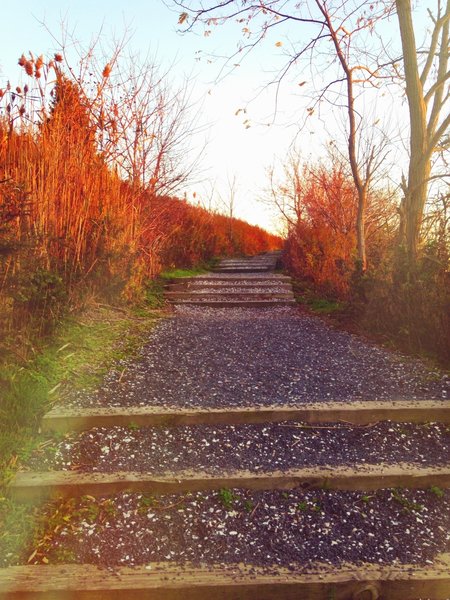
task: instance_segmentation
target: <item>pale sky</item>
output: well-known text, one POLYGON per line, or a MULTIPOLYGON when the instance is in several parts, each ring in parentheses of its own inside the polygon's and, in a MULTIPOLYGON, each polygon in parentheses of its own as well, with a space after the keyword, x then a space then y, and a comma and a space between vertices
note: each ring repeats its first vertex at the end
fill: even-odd
MULTIPOLYGON (((246 116, 234 114, 252 99, 270 78, 270 72, 283 63, 282 50, 275 45, 279 38, 270 37, 230 75, 218 83, 215 82, 220 70, 220 63, 208 64, 206 59, 198 60, 198 51, 228 55, 236 49, 238 29, 217 27, 211 36, 205 38, 201 33, 181 36, 177 32, 177 13, 169 10, 161 0, 129 0, 125 3, 115 0, 22 0, 16 5, 8 3, 3 7, 0 28, 2 51, 0 55, 0 85, 4 85, 8 78, 14 86, 19 82, 20 69, 17 65, 18 56, 30 50, 37 55, 43 53, 49 55, 58 48, 51 35, 60 38, 61 24, 64 20, 77 39, 86 45, 102 28, 104 38, 120 37, 127 28, 133 33, 128 48, 143 55, 156 55, 158 62, 168 65, 175 60, 171 75, 175 81, 187 74, 194 74, 192 96, 202 102, 202 118, 207 127, 208 144, 202 164, 204 181, 181 191, 191 199, 194 191, 205 200, 214 187, 217 204, 219 195, 226 199, 228 187, 227 179, 237 177, 236 216, 272 229, 274 225, 272 218, 267 210, 258 200, 265 185, 265 171, 275 160, 284 158, 298 129, 299 115, 303 115, 310 101, 301 95, 308 90, 308 84, 301 88, 297 87, 300 80, 308 80, 309 74, 297 76, 283 85, 276 124, 272 120, 274 106, 272 88, 263 90, 259 97, 249 104, 246 116)), ((321 120, 313 119, 297 138, 297 143, 305 158, 321 156, 323 144, 343 130, 341 112, 324 108, 321 120)), ((375 111, 387 112, 382 100, 375 111)), ((203 137, 193 141, 194 145, 202 146, 203 137)), ((282 44, 290 42, 286 36, 282 44)))

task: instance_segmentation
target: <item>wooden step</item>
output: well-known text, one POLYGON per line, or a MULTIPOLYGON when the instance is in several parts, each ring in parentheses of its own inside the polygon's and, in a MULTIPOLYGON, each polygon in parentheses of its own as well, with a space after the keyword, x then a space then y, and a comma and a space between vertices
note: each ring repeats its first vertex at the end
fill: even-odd
POLYGON ((289 282, 263 281, 261 282, 257 281, 253 282, 248 280, 240 280, 233 282, 227 282, 223 281, 219 283, 215 283, 209 284, 204 281, 200 282, 172 283, 166 285, 165 288, 166 292, 174 292, 178 291, 185 292, 189 291, 196 292, 214 292, 231 289, 240 291, 244 293, 257 289, 264 289, 268 293, 272 291, 285 292, 292 292, 293 290, 292 286, 289 282))
MULTIPOLYGON (((204 281, 198 283, 194 281, 187 285, 189 289, 219 289, 233 287, 231 288, 244 289, 260 288, 263 287, 269 289, 273 288, 278 289, 283 289, 292 290, 292 285, 288 282, 278 282, 275 280, 266 280, 262 282, 257 281, 253 281, 246 279, 248 280, 241 280, 228 284, 225 282, 208 284, 204 281)), ((171 284, 170 289, 177 288, 176 284, 171 284)))
POLYGON ((141 426, 165 426, 207 424, 239 424, 293 421, 298 421, 306 423, 344 422, 356 425, 365 425, 385 420, 416 423, 435 422, 450 423, 450 402, 430 400, 412 401, 399 400, 391 401, 317 402, 293 406, 285 405, 232 408, 170 408, 159 406, 67 408, 55 407, 42 418, 41 427, 43 431, 56 431, 60 432, 81 431, 96 427, 128 426, 134 424, 141 426))
POLYGON ((249 308, 261 308, 277 306, 284 306, 297 304, 294 299, 264 300, 209 300, 188 299, 184 300, 177 300, 174 304, 180 305, 203 306, 221 308, 232 308, 236 307, 249 308))
POLYGON ((192 282, 196 283, 201 282, 222 282, 220 281, 231 282, 233 281, 238 282, 259 282, 263 281, 278 282, 291 282, 291 278, 289 276, 277 274, 267 274, 263 275, 259 274, 250 274, 246 277, 240 276, 214 274, 208 275, 200 275, 192 277, 181 277, 167 280, 168 283, 172 282, 177 283, 185 283, 192 282))
POLYGON ((221 264, 213 268, 213 271, 219 271, 229 269, 242 269, 246 271, 253 271, 264 270, 266 271, 273 270, 274 266, 275 265, 261 262, 250 264, 236 262, 232 263, 221 264))
POLYGON ((216 268, 227 267, 234 267, 234 266, 250 268, 255 267, 266 267, 273 268, 276 261, 264 259, 260 260, 224 260, 214 267, 216 268))
POLYGON ((287 299, 288 300, 294 299, 293 293, 281 293, 268 292, 266 293, 258 291, 254 292, 247 291, 243 292, 242 291, 212 292, 203 290, 199 292, 194 292, 192 290, 183 292, 177 291, 171 292, 169 291, 164 294, 170 300, 192 300, 211 301, 244 301, 283 300, 287 299))
POLYGON ((263 288, 269 290, 273 289, 292 290, 292 285, 287 282, 266 281, 264 282, 252 282, 248 280, 231 283, 224 282, 208 284, 204 281, 198 283, 194 282, 178 284, 173 283, 166 286, 167 290, 179 291, 188 290, 219 290, 232 288, 234 289, 247 290, 257 288, 263 288))
POLYGON ((261 265, 265 266, 269 266, 273 267, 277 261, 270 257, 253 257, 251 258, 229 258, 223 259, 215 266, 232 266, 236 265, 241 266, 248 266, 248 267, 261 265))
POLYGON ((108 495, 124 491, 161 493, 180 493, 227 488, 242 488, 256 490, 285 489, 293 489, 300 486, 308 488, 324 488, 332 490, 361 490, 366 491, 394 487, 403 487, 415 489, 425 489, 435 485, 441 488, 450 487, 450 465, 439 467, 423 467, 406 463, 392 465, 378 465, 362 464, 350 466, 326 466, 306 467, 284 471, 260 472, 253 472, 242 470, 217 475, 204 472, 182 471, 159 475, 148 474, 144 472, 112 472, 114 473, 56 471, 34 472, 18 472, 8 488, 9 495, 18 501, 29 502, 53 496, 108 495))
POLYGON ((267 267, 250 267, 252 268, 245 267, 241 267, 235 266, 237 267, 222 267, 214 268, 213 271, 215 273, 254 273, 267 272, 271 270, 267 267))
POLYGON ((0 599, 5 600, 24 598, 31 600, 126 600, 136 599, 157 600, 203 600, 212 597, 216 600, 373 600, 384 598, 390 600, 411 600, 415 599, 448 600, 450 587, 450 554, 440 554, 432 565, 423 566, 408 564, 400 565, 348 564, 338 567, 320 563, 306 567, 281 568, 277 565, 262 567, 240 564, 206 565, 196 566, 173 563, 152 563, 142 566, 107 569, 88 564, 37 565, 19 566, 0 569, 0 599))

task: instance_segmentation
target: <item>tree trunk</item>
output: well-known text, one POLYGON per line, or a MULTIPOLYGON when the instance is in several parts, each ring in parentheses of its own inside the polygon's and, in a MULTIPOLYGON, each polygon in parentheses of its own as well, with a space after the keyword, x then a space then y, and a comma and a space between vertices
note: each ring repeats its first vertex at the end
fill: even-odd
POLYGON ((348 149, 349 153, 349 158, 352 174, 358 197, 358 203, 356 229, 357 237, 357 271, 361 274, 365 272, 367 268, 365 225, 365 221, 367 201, 367 188, 361 177, 357 158, 356 145, 356 125, 353 86, 353 73, 342 59, 342 64, 346 75, 349 127, 348 149))
POLYGON ((367 268, 366 243, 365 220, 365 216, 367 204, 367 195, 365 187, 361 186, 358 190, 358 204, 356 228, 357 232, 357 257, 358 262, 357 269, 361 274, 365 272, 367 268))
POLYGON ((401 36, 406 84, 406 94, 409 106, 410 124, 410 158, 408 179, 405 191, 405 242, 409 268, 413 272, 416 265, 423 211, 427 196, 428 184, 431 168, 431 159, 429 149, 427 126, 427 112, 422 83, 420 79, 417 58, 415 37, 413 25, 411 4, 410 0, 396 0, 397 13, 401 36))
POLYGON ((357 156, 357 130, 354 91, 353 71, 349 65, 337 34, 332 24, 330 15, 325 6, 317 0, 315 1, 323 15, 333 42, 337 56, 340 62, 345 75, 346 82, 347 102, 347 108, 349 128, 348 147, 349 160, 353 179, 358 197, 358 203, 356 229, 357 239, 357 262, 356 271, 361 275, 367 270, 367 264, 365 232, 365 217, 367 202, 367 187, 370 176, 364 182, 360 172, 357 156))

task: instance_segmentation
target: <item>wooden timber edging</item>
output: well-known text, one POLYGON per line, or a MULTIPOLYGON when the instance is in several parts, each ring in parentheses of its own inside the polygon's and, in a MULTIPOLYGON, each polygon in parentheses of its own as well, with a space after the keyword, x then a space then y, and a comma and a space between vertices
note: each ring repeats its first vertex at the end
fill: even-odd
MULTIPOLYGON (((244 295, 249 294, 257 294, 262 292, 254 291, 262 288, 258 285, 249 285, 245 286, 239 285, 194 285, 174 284, 170 286, 166 286, 165 294, 173 295, 181 293, 184 294, 218 294, 220 293, 227 294, 231 293, 244 295), (231 289, 232 291, 226 291, 231 289)), ((273 294, 271 290, 277 290, 276 293, 287 294, 293 294, 292 286, 286 284, 282 284, 278 286, 268 286, 264 284, 264 294, 273 294)))
POLYGON ((269 281, 250 283, 235 282, 227 283, 226 282, 206 284, 205 282, 178 283, 172 283, 165 286, 165 290, 174 292, 179 291, 188 291, 195 292, 211 290, 212 291, 221 291, 230 288, 245 291, 263 287, 269 291, 273 289, 279 290, 292 291, 292 284, 285 282, 278 282, 274 280, 269 281))
POLYGON ((250 272, 250 276, 244 279, 242 275, 233 276, 233 274, 224 274, 216 273, 205 276, 200 275, 175 278, 167 278, 167 283, 190 283, 211 282, 230 282, 235 281, 239 282, 243 281, 252 283, 265 281, 276 282, 291 282, 291 277, 289 276, 271 273, 252 275, 250 272))
POLYGON ((152 563, 143 566, 106 569, 87 564, 37 565, 18 566, 0 569, 0 600, 12 600, 19 598, 50 600, 122 600, 126 599, 169 600, 204 600, 212 595, 215 600, 298 600, 302 598, 310 600, 376 600, 381 597, 391 600, 410 600, 420 598, 432 600, 448 600, 450 593, 450 554, 441 554, 430 566, 404 565, 379 566, 370 564, 357 565, 347 564, 338 567, 322 564, 287 569, 276 566, 261 567, 240 564, 191 566, 174 563, 152 563))
POLYGON ((55 407, 42 418, 41 427, 43 431, 81 431, 96 427, 128 426, 132 424, 140 426, 165 426, 207 424, 215 425, 298 421, 310 424, 330 422, 343 422, 355 425, 367 425, 385 420, 420 423, 431 422, 450 423, 450 402, 427 400, 417 400, 411 401, 400 400, 392 401, 317 402, 296 406, 287 405, 222 408, 171 408, 152 406, 69 408, 55 407))
POLYGON ((238 299, 251 300, 256 299, 260 300, 281 299, 294 299, 293 293, 287 292, 274 293, 270 292, 234 291, 221 291, 220 293, 214 292, 204 289, 200 291, 193 291, 192 289, 188 291, 169 291, 165 292, 165 296, 170 299, 176 298, 181 299, 185 298, 192 299, 196 298, 203 299, 208 298, 209 300, 226 299, 238 299))
MULTIPOLYGON (((233 280, 229 285, 228 282, 230 280, 214 282, 216 278, 208 280, 196 281, 194 280, 186 284, 180 284, 180 286, 184 286, 188 285, 190 289, 205 288, 209 288, 220 289, 228 287, 248 289, 249 288, 265 286, 269 289, 273 288, 292 289, 292 283, 288 281, 282 280, 281 281, 273 278, 261 281, 259 280, 254 281, 251 279, 243 279, 233 280)), ((177 287, 177 283, 173 283, 168 286, 172 288, 177 287)))
POLYGON ((32 502, 54 496, 109 495, 124 492, 181 493, 229 488, 242 488, 254 490, 291 489, 301 486, 307 488, 323 488, 331 490, 352 490, 371 491, 384 488, 401 487, 424 489, 436 486, 443 488, 450 488, 450 465, 439 467, 423 467, 406 463, 392 465, 377 465, 361 464, 349 466, 317 466, 270 472, 252 472, 244 470, 232 471, 219 474, 187 470, 165 474, 156 475, 143 472, 123 471, 110 473, 66 471, 18 472, 8 488, 8 494, 18 501, 32 502))
POLYGON ((268 303, 275 304, 281 300, 286 300, 291 303, 295 301, 293 294, 262 294, 258 292, 223 292, 217 294, 213 292, 166 292, 165 297, 172 302, 178 303, 184 300, 204 303, 207 302, 214 304, 218 302, 225 302, 228 304, 231 302, 249 302, 253 304, 257 302, 259 303, 263 302, 268 303))
POLYGON ((295 299, 275 300, 213 300, 191 300, 177 300, 174 304, 178 305, 211 307, 220 308, 263 308, 295 305, 296 303, 295 299))

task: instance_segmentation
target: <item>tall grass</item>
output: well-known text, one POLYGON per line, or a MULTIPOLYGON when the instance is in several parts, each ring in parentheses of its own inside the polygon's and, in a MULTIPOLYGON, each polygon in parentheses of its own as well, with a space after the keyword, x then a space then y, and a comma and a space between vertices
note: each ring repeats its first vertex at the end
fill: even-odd
MULTIPOLYGON (((162 132, 160 143, 155 142, 156 132, 147 139, 134 137, 135 153, 130 152, 130 131, 120 131, 117 124, 137 102, 135 96, 119 109, 111 90, 118 96, 117 89, 107 88, 112 66, 103 68, 95 85, 74 76, 70 68, 64 69, 61 54, 48 62, 30 55, 19 60, 30 86, 1 89, 0 143, 0 351, 7 347, 20 360, 25 360, 38 336, 47 334, 65 311, 77 308, 88 294, 119 300, 134 301, 144 298, 146 282, 164 269, 177 266, 188 267, 217 255, 260 252, 280 246, 280 240, 257 227, 210 212, 173 197, 158 196, 156 190, 166 188, 177 174, 168 171, 172 151, 179 152, 174 140, 162 151, 168 135, 163 126, 163 92, 167 93, 167 82, 162 83, 161 94, 154 93, 154 105, 147 105, 145 127, 162 132), (145 172, 136 175, 144 154, 147 164, 159 163, 149 182, 145 172), (126 153, 136 157, 137 165, 125 168, 122 156, 126 153)), ((174 118, 179 120, 184 113, 177 112, 174 118)))

